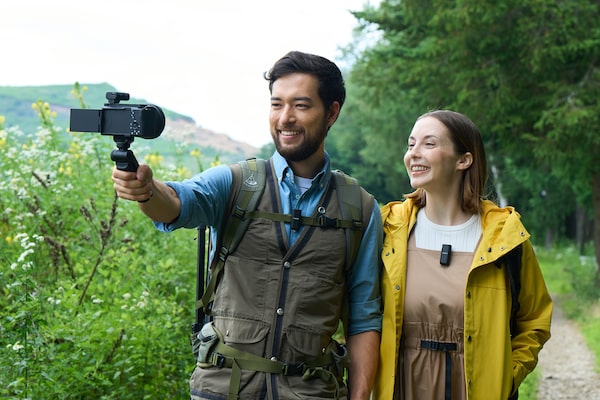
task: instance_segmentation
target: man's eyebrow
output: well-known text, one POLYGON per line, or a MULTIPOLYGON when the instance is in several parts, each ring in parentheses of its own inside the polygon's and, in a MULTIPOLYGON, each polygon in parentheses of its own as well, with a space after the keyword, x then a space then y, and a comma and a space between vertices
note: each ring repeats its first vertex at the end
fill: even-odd
POLYGON ((302 101, 311 102, 313 101, 311 97, 305 96, 300 96, 293 99, 296 101, 302 101))
MULTIPOLYGON (((313 100, 311 97, 307 96, 297 96, 299 97, 294 97, 293 100, 296 101, 313 102, 313 100)), ((282 99, 281 97, 273 96, 271 96, 271 100, 274 101, 281 101, 282 99)))

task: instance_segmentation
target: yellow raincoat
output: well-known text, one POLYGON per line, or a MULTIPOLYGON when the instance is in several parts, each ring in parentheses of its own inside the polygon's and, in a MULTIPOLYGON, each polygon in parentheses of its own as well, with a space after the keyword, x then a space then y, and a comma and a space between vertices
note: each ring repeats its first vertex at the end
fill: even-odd
MULTIPOLYGON (((527 232, 520 220, 520 216, 512 207, 500 208, 490 201, 482 201, 482 238, 475 252, 468 276, 464 296, 464 349, 466 393, 469 400, 506 400, 536 366, 538 354, 544 344, 550 337, 550 326, 552 311, 552 303, 527 232), (504 270, 495 266, 494 261, 514 248, 523 242, 521 277, 522 286, 519 297, 520 310, 517 316, 517 329, 519 333, 511 341, 509 326, 511 299, 504 270)), ((418 208, 410 199, 403 202, 392 202, 381 208, 385 235, 382 255, 384 270, 382 276, 382 295, 384 306, 379 365, 373 396, 375 400, 392 400, 403 320, 408 236, 415 223, 418 208)))

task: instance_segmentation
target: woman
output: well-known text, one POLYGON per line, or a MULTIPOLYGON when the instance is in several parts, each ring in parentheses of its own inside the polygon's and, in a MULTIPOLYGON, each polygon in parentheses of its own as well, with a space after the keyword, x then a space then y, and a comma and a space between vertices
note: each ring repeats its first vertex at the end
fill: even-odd
POLYGON ((384 315, 378 374, 373 399, 504 400, 515 397, 519 385, 535 367, 539 351, 550 336, 552 304, 527 232, 521 222, 519 214, 511 207, 501 208, 483 197, 487 174, 487 162, 480 133, 476 125, 465 115, 446 110, 436 110, 418 117, 410 135, 404 161, 414 191, 406 196, 404 202, 391 202, 382 208, 385 238, 382 256, 385 268, 382 279, 384 315), (499 259, 517 248, 521 249, 520 289, 518 296, 519 309, 516 315, 516 332, 510 331, 511 292, 505 264, 499 259))

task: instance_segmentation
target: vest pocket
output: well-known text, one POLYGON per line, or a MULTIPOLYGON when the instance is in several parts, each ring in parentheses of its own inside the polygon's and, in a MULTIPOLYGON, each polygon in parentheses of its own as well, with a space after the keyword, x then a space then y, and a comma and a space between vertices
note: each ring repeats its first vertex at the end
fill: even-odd
POLYGON ((231 317, 216 317, 214 322, 215 326, 222 336, 224 343, 240 350, 264 357, 266 345, 266 338, 269 328, 266 323, 259 321, 242 319, 231 317))

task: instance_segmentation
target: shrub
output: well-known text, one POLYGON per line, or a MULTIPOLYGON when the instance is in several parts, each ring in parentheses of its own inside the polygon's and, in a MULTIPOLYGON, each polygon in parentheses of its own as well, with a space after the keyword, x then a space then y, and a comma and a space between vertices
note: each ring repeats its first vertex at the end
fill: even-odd
MULTIPOLYGON (((35 134, 27 135, 15 127, 5 129, 0 120, 0 163, 3 173, 0 183, 0 363, 0 398, 69 399, 101 398, 105 399, 188 398, 187 379, 195 363, 187 338, 194 314, 196 231, 182 230, 166 235, 155 230, 150 221, 137 210, 137 204, 120 200, 115 197, 110 176, 113 165, 109 158, 111 142, 98 134, 68 134, 54 126, 49 108, 39 101, 36 106, 42 125, 35 134)), ((157 175, 167 179, 179 179, 187 170, 168 165, 153 165, 157 175)))

